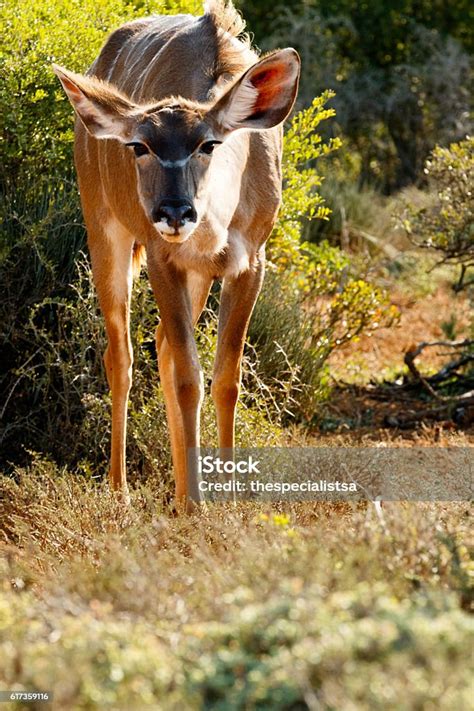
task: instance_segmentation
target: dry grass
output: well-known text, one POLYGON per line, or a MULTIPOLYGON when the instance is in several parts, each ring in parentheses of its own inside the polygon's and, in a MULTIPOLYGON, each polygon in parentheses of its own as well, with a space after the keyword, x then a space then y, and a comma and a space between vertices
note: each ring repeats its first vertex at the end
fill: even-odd
POLYGON ((2 555, 0 567, 0 690, 20 683, 27 689, 53 689, 55 709, 355 709, 466 709, 469 691, 466 658, 473 629, 466 611, 469 605, 467 505, 391 504, 380 521, 373 506, 286 505, 262 508, 252 504, 216 507, 192 517, 174 517, 156 488, 144 485, 133 492, 131 508, 125 510, 105 488, 65 473, 61 476, 39 461, 32 472, 22 472, 18 483, 4 477, 0 482, 4 503, 0 527, 2 555))

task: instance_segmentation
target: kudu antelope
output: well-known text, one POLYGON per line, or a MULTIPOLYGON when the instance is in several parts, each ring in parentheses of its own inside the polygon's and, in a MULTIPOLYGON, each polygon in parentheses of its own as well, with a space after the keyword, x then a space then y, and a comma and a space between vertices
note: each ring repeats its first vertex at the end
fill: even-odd
POLYGON ((200 18, 188 15, 156 16, 131 22, 112 33, 86 76, 53 66, 78 116, 75 129, 75 159, 95 283, 106 326, 108 344, 104 358, 112 399, 111 486, 126 492, 126 417, 132 370, 132 351, 129 333, 129 312, 133 274, 146 252, 149 276, 162 319, 156 333, 159 371, 167 409, 177 497, 189 501, 199 498, 195 477, 188 472, 188 449, 199 446, 199 419, 204 386, 193 332, 214 279, 222 279, 217 350, 211 391, 217 413, 219 448, 233 448, 235 411, 240 386, 242 353, 248 324, 264 276, 265 244, 274 224, 281 199, 282 123, 291 111, 297 92, 300 62, 293 48, 274 52, 260 59, 242 34, 244 23, 232 5, 216 0, 200 18))

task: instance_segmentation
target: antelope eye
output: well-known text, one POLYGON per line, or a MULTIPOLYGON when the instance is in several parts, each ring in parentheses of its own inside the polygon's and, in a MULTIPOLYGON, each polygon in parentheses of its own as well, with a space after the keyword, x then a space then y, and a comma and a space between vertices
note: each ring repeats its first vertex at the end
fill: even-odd
POLYGON ((222 142, 213 140, 214 141, 207 141, 201 144, 199 148, 199 151, 207 155, 212 155, 213 151, 216 146, 222 144, 220 143, 222 142))
POLYGON ((139 157, 145 155, 149 153, 149 151, 146 145, 142 143, 138 142, 130 142, 132 143, 127 143, 126 145, 133 148, 136 157, 139 157))

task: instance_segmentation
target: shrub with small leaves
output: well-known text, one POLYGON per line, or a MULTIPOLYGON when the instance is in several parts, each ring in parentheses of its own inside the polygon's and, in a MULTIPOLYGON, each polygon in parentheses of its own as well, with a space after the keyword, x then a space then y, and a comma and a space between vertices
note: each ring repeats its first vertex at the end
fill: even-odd
POLYGON ((310 107, 295 114, 285 134, 283 158, 283 176, 284 182, 283 199, 278 221, 269 244, 269 256, 273 263, 280 269, 300 267, 305 270, 307 261, 301 250, 301 240, 302 226, 309 220, 318 219, 327 220, 330 212, 319 192, 322 180, 315 168, 315 161, 340 148, 341 142, 339 138, 331 139, 325 144, 317 131, 319 124, 335 115, 334 108, 325 108, 327 103, 335 94, 331 91, 327 91, 314 99, 310 107))
MULTIPOLYGON (((70 105, 51 67, 52 62, 63 64, 73 71, 84 72, 90 66, 109 32, 135 17, 155 13, 193 12, 199 9, 198 0, 130 0, 61 0, 50 3, 43 0, 23 0, 20 4, 14 0, 4 0, 0 5, 0 23, 2 29, 0 47, 0 188, 38 181, 40 176, 48 181, 55 172, 70 175, 72 166, 73 124, 70 105)), ((30 186, 35 190, 39 188, 36 182, 30 186)))
POLYGON ((425 171, 432 189, 426 204, 421 209, 417 209, 409 203, 405 204, 403 213, 397 217, 416 245, 436 250, 441 254, 441 263, 449 262, 460 266, 460 274, 456 289, 460 290, 474 281, 468 274, 474 266, 474 192, 474 139, 469 137, 462 142, 453 144, 448 148, 436 147, 426 163, 425 171))

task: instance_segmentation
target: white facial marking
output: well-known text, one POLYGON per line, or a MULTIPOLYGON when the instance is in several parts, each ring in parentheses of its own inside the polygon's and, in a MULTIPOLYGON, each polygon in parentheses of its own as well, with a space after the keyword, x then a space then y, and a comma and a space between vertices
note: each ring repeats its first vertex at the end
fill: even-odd
MULTIPOLYGON (((155 157, 158 161, 161 166, 165 168, 181 168, 185 166, 192 159, 192 154, 183 159, 173 161, 161 158, 158 154, 150 152, 150 153, 140 156, 140 158, 155 157)), ((140 136, 135 135, 130 139, 129 143, 141 143, 143 142, 140 136)))
POLYGON ((176 230, 164 221, 154 222, 154 227, 167 242, 174 243, 180 243, 185 242, 197 226, 196 222, 187 221, 176 230))
POLYGON ((191 155, 183 159, 173 161, 160 158, 157 154, 155 154, 157 158, 160 165, 166 168, 180 168, 185 166, 191 159, 191 155))

